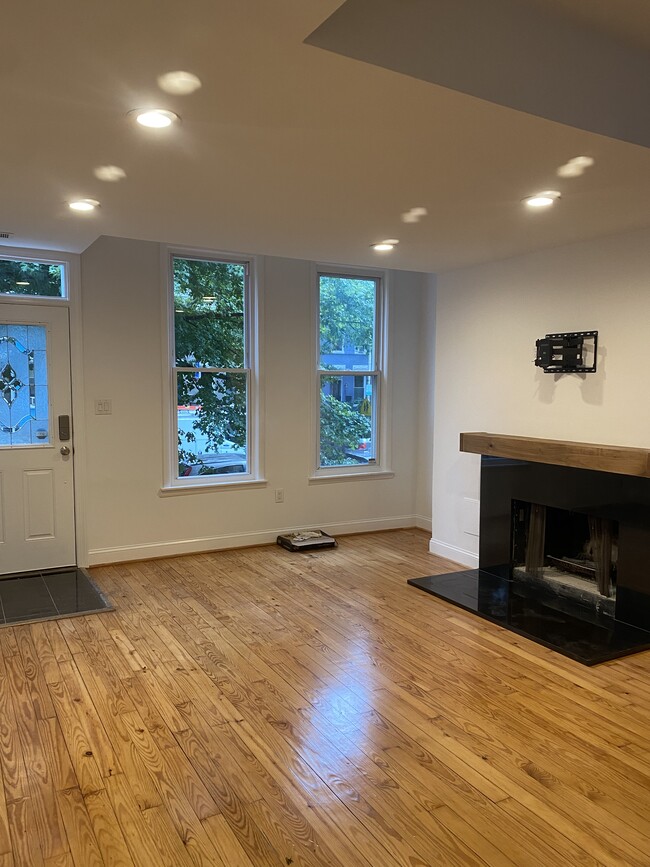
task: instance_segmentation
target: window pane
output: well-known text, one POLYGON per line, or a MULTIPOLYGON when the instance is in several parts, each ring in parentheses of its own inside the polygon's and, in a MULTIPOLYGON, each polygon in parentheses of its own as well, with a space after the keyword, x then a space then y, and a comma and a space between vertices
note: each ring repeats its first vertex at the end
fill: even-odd
POLYGON ((204 261, 176 258, 174 262, 174 294, 176 365, 233 368, 245 368, 245 312, 244 307, 246 272, 244 265, 212 261, 204 261))
POLYGON ((322 375, 320 393, 320 467, 375 463, 375 456, 373 414, 376 401, 376 376, 342 376, 322 375), (359 380, 363 380, 363 388, 359 384, 359 380))
POLYGON ((49 413, 46 350, 46 326, 40 325, 0 324, 0 446, 45 445, 49 444, 49 413))
POLYGON ((319 278, 320 318, 320 368, 331 370, 374 370, 374 346, 376 295, 376 280, 324 275, 319 278))
POLYGON ((64 297, 63 265, 0 259, 0 294, 30 296, 64 297))
POLYGON ((246 373, 228 374, 199 372, 193 373, 177 373, 178 415, 178 477, 248 473, 247 454, 247 393, 248 377, 246 373))

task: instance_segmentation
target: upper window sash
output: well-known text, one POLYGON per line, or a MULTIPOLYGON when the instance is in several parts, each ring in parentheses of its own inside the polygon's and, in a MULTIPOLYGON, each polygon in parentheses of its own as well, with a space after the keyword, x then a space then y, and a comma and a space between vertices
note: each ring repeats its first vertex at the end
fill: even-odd
MULTIPOLYGON (((221 369, 229 371, 247 369, 251 368, 250 359, 250 346, 254 323, 252 318, 251 291, 251 266, 250 260, 222 257, 217 254, 213 256, 203 255, 185 255, 181 253, 172 253, 171 258, 171 297, 170 301, 171 311, 171 348, 173 364, 179 369, 187 365, 178 362, 176 349, 175 292, 175 262, 180 261, 232 265, 243 269, 244 278, 242 324, 242 351, 241 364, 230 366, 225 366, 221 369)), ((201 363, 194 365, 203 369, 207 369, 214 366, 201 363)), ((204 296, 204 300, 209 304, 212 296, 204 296)))
MULTIPOLYGON (((379 342, 379 319, 382 313, 380 302, 382 280, 380 276, 351 269, 344 271, 326 270, 318 271, 316 277, 317 309, 317 335, 318 353, 317 368, 322 369, 330 369, 324 367, 322 363, 323 355, 337 355, 350 356, 367 355, 368 370, 376 370, 380 367, 378 363, 380 349, 379 342), (350 333, 335 333, 330 336, 331 344, 330 348, 323 349, 322 325, 323 321, 323 306, 322 281, 328 279, 337 280, 349 280, 372 284, 374 288, 373 319, 369 344, 366 351, 362 353, 358 353, 358 346, 349 342, 351 337, 350 333)), ((348 311, 350 318, 354 319, 356 311, 352 309, 348 311)))

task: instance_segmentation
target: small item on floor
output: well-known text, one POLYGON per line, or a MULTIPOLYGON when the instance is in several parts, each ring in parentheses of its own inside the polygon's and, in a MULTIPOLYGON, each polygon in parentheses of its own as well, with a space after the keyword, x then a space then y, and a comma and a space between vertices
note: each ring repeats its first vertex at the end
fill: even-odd
POLYGON ((299 530, 294 532, 280 535, 277 538, 277 544, 290 551, 303 551, 316 549, 337 547, 337 542, 335 538, 320 530, 299 530))

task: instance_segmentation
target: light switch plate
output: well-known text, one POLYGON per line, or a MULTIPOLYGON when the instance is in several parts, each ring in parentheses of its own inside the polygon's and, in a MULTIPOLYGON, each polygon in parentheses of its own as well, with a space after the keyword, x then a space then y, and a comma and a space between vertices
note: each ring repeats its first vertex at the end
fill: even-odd
POLYGON ((108 399, 103 399, 99 400, 95 400, 95 415, 108 415, 112 414, 112 401, 108 399))

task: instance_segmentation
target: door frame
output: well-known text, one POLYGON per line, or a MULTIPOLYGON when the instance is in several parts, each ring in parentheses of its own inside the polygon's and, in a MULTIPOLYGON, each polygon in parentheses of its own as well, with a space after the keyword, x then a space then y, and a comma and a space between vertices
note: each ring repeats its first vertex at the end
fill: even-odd
POLYGON ((70 335, 70 365, 74 471, 73 475, 75 544, 76 564, 81 567, 88 566, 87 527, 86 522, 86 432, 84 407, 83 355, 81 295, 81 278, 80 255, 56 250, 0 245, 0 258, 13 258, 29 260, 42 259, 66 265, 67 298, 52 298, 32 296, 0 296, 0 313, 4 304, 44 307, 66 307, 68 311, 70 335))

